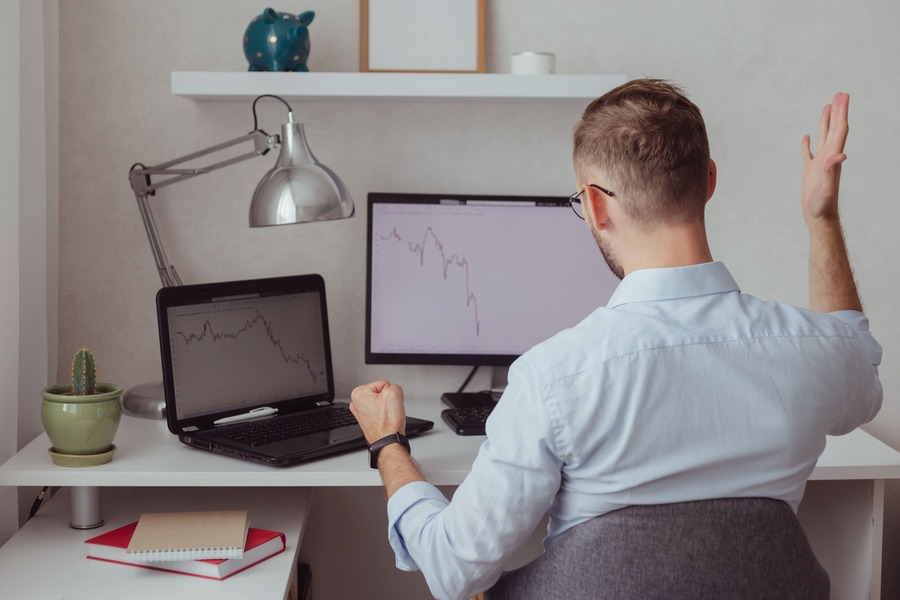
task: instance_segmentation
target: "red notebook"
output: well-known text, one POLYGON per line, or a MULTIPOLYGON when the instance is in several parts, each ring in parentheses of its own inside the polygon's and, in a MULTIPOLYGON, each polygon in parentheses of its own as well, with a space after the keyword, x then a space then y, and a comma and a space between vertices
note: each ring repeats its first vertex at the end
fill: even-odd
POLYGON ((140 567, 155 570, 185 574, 217 580, 225 579, 284 551, 286 547, 286 539, 283 533, 249 527, 242 559, 218 559, 166 561, 147 563, 135 561, 131 556, 126 555, 126 549, 137 525, 137 521, 84 541, 89 545, 88 559, 98 560, 140 567))

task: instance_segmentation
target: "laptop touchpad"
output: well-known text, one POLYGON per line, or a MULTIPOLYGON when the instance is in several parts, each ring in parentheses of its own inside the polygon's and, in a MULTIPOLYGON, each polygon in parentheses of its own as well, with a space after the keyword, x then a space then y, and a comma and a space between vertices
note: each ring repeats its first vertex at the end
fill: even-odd
POLYGON ((360 427, 357 425, 352 425, 350 426, 342 427, 328 432, 330 443, 338 443, 362 437, 364 437, 360 427))

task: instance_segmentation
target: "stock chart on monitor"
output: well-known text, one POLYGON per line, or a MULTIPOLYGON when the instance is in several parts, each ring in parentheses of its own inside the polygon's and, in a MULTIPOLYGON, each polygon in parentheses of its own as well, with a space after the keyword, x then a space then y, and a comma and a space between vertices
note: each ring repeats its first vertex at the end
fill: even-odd
POLYGON ((606 302, 618 283, 606 265, 586 225, 574 215, 565 197, 463 196, 369 193, 367 275, 367 327, 366 360, 370 363, 476 364, 505 365, 537 343, 578 322, 606 302))

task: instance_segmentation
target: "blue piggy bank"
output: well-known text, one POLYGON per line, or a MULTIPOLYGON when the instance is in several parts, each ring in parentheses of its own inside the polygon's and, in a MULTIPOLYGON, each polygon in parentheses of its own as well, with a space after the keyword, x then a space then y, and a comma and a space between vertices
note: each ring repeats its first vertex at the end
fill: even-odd
POLYGON ((307 11, 295 16, 288 13, 278 12, 268 7, 262 14, 254 18, 245 31, 243 47, 245 55, 249 63, 249 71, 309 71, 306 63, 310 49, 308 26, 313 20, 315 15, 314 11, 307 11))

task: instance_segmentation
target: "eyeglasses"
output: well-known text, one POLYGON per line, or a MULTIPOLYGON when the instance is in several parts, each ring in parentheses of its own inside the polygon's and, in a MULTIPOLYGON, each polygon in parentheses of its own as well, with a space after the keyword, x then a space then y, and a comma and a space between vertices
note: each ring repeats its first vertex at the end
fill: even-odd
MULTIPOLYGON (((569 197, 569 204, 576 216, 584 221, 584 217, 582 213, 582 205, 580 197, 584 190, 583 188, 569 197)), ((610 197, 615 197, 614 192, 594 184, 588 184, 592 187, 602 192, 610 197)))

